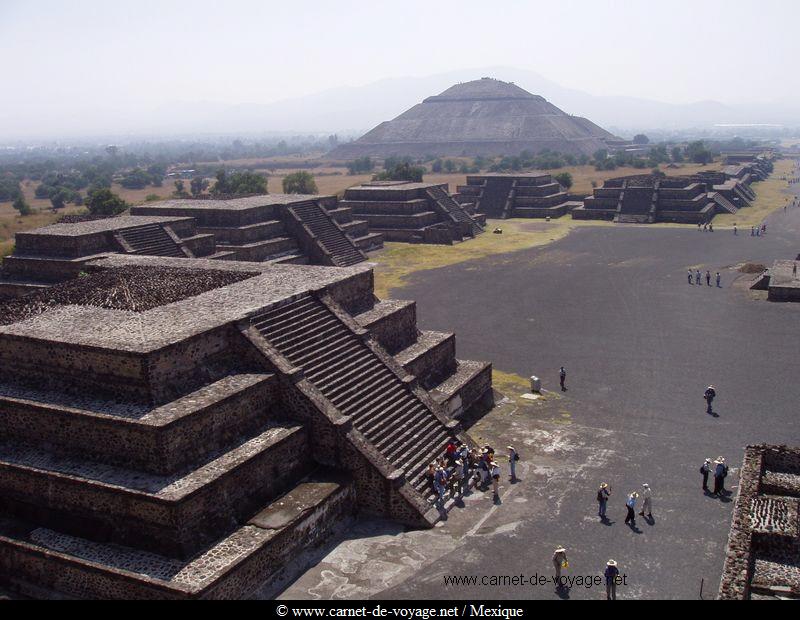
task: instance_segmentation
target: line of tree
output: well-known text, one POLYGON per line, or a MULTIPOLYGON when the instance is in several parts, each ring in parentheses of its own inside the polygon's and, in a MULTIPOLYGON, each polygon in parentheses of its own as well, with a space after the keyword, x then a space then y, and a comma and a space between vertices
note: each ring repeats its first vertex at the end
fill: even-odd
POLYGON ((385 168, 383 171, 373 176, 373 180, 378 181, 401 181, 422 182, 425 169, 423 166, 414 165, 409 159, 387 158, 384 164, 385 168))
POLYGON ((347 162, 346 166, 350 175, 365 174, 371 173, 376 165, 370 157, 366 156, 347 162))

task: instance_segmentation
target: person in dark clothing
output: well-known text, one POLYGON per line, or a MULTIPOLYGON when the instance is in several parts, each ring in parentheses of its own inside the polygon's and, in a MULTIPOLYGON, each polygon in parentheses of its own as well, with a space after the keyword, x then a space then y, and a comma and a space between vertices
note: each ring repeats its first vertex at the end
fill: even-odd
POLYGON ((619 572, 616 561, 612 559, 608 561, 606 568, 604 572, 606 586, 607 600, 616 600, 616 587, 619 580, 619 572))
POLYGON ((561 366, 559 371, 560 383, 561 390, 562 392, 566 391, 565 383, 566 377, 566 372, 565 367, 561 366))
POLYGON ((711 470, 711 459, 707 458, 702 466, 701 465, 700 472, 703 479, 702 488, 704 491, 708 491, 708 480, 709 474, 711 470))
POLYGON ((707 403, 707 413, 712 415, 713 411, 712 404, 716 396, 716 392, 714 386, 712 385, 705 390, 704 397, 707 403))
POLYGON ((710 271, 707 270, 706 275, 707 286, 711 286, 711 276, 710 271))
POLYGON ((728 469, 724 457, 719 457, 714 463, 714 489, 713 493, 716 495, 722 494, 725 490, 724 485, 724 481, 728 473, 728 469))

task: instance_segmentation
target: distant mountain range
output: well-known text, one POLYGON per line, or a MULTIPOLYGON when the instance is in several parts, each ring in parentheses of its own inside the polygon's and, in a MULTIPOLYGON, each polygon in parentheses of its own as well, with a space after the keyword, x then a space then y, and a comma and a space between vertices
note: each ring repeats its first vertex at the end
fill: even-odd
POLYGON ((199 102, 174 103, 157 108, 144 120, 151 132, 181 133, 186 132, 222 133, 248 132, 338 133, 343 136, 358 136, 383 121, 392 119, 413 105, 455 84, 486 76, 513 82, 530 92, 542 96, 567 113, 585 117, 605 128, 620 131, 656 129, 664 131, 675 129, 704 128, 726 124, 771 124, 800 126, 800 107, 777 104, 727 105, 712 100, 680 105, 633 97, 601 96, 563 87, 533 72, 505 67, 495 67, 473 70, 461 70, 424 77, 390 78, 359 87, 341 87, 302 97, 265 104, 246 104, 234 105, 199 102))

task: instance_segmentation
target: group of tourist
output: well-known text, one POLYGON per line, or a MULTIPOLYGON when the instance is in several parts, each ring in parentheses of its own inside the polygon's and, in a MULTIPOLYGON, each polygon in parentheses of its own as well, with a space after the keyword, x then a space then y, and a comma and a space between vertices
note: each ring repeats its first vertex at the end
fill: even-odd
POLYGON ((710 222, 706 223, 702 223, 702 225, 699 221, 697 225, 698 227, 698 231, 709 232, 714 232, 713 223, 710 222))
MULTIPOLYGON (((697 284, 699 287, 702 283, 702 279, 703 277, 700 270, 693 272, 690 268, 687 272, 688 283, 691 285, 697 284)), ((712 277, 711 272, 707 269, 705 276, 707 286, 711 287, 712 277)), ((721 288, 721 274, 717 271, 714 278, 717 288, 721 288)))
MULTIPOLYGON (((429 465, 427 475, 428 481, 435 493, 437 506, 443 508, 446 496, 449 490, 452 497, 462 497, 473 485, 485 492, 491 485, 493 492, 493 500, 496 504, 499 500, 499 487, 502 471, 495 457, 495 450, 489 444, 479 448, 470 448, 462 442, 455 440, 448 444, 443 455, 429 465)), ((519 454, 513 446, 507 446, 507 455, 510 474, 509 478, 512 483, 517 481, 516 472, 517 463, 520 459, 519 454)))
MULTIPOLYGON (((603 574, 606 588, 606 596, 607 600, 616 600, 616 588, 622 581, 619 569, 618 564, 614 559, 610 559, 606 564, 603 574)), ((562 570, 569 569, 569 562, 567 556, 565 547, 559 545, 554 552, 552 558, 555 573, 554 578, 557 591, 566 590, 567 586, 565 581, 562 577, 562 570)))
MULTIPOLYGON (((641 495, 636 490, 627 495, 626 504, 627 515, 624 522, 632 527, 636 527, 636 512, 635 512, 637 501, 641 497, 643 501, 639 516, 646 517, 652 521, 652 491, 648 483, 643 483, 641 495)), ((602 483, 597 493, 596 500, 598 504, 598 514, 603 522, 607 522, 607 505, 611 495, 610 489, 608 483, 602 483)))
POLYGON ((729 470, 724 457, 720 456, 712 463, 710 458, 706 458, 700 469, 702 477, 702 488, 704 492, 709 492, 715 496, 725 495, 725 480, 728 475, 729 470), (713 474, 714 480, 714 487, 712 492, 708 487, 708 477, 713 474))

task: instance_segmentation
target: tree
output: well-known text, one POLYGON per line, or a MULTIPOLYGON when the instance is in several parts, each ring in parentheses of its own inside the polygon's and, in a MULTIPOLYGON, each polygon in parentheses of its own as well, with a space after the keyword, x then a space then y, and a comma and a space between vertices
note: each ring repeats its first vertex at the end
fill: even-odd
POLYGON ((573 185, 573 179, 572 175, 568 172, 564 172, 558 174, 553 177, 564 189, 569 190, 573 185))
POLYGON ((370 157, 367 156, 359 158, 347 163, 348 174, 353 175, 366 173, 370 173, 374 168, 374 164, 370 157))
POLYGON ((639 145, 646 145, 650 143, 650 141, 648 137, 644 134, 638 134, 633 137, 633 143, 639 145))
POLYGON ((116 215, 126 210, 128 206, 126 202, 107 188, 93 188, 89 190, 86 204, 91 215, 116 215))
POLYGON ((50 196, 50 200, 52 205, 53 210, 56 210, 64 208, 66 204, 66 202, 70 200, 70 195, 66 189, 61 188, 50 196))
POLYGON ((182 180, 178 180, 174 182, 175 190, 174 195, 179 198, 185 198, 189 195, 186 191, 184 181, 182 180))
POLYGON ((300 171, 287 175, 282 182, 283 192, 286 194, 315 194, 319 192, 313 176, 309 173, 305 171, 300 171))
POLYGON ((684 161, 684 157, 682 149, 678 145, 672 148, 671 154, 673 162, 679 163, 684 161))
POLYGON ((25 199, 23 195, 19 195, 12 204, 13 208, 18 211, 21 216, 26 216, 31 214, 32 210, 30 206, 25 199))
POLYGON ((208 180, 201 176, 197 176, 192 179, 190 183, 190 190, 192 195, 196 198, 202 195, 204 191, 208 188, 209 184, 208 180))
POLYGON ((238 172, 228 175, 223 168, 217 172, 215 184, 210 193, 215 196, 240 196, 247 195, 264 194, 268 193, 267 179, 263 176, 250 171, 238 172))
POLYGON ((705 165, 713 160, 713 153, 707 148, 702 140, 698 141, 692 142, 686 147, 686 155, 692 162, 705 165))
POLYGON ((425 169, 419 166, 413 166, 407 161, 395 164, 394 166, 374 176, 373 180, 380 181, 390 180, 393 181, 401 181, 422 182, 425 169))

